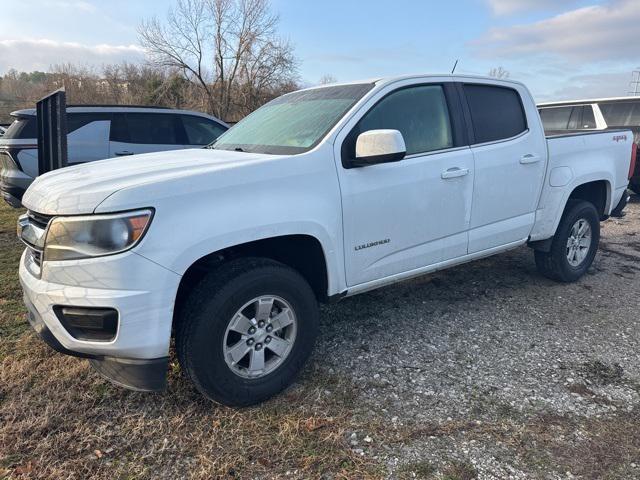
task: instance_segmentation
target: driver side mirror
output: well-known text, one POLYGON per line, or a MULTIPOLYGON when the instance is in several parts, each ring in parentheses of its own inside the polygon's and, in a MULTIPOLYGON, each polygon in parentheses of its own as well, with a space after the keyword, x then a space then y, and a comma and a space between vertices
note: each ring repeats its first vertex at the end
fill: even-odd
POLYGON ((402 160, 406 155, 406 147, 404 139, 402 135, 398 130, 384 129, 370 130, 359 135, 356 142, 356 159, 352 162, 354 166, 365 166, 383 163, 396 162, 402 160))

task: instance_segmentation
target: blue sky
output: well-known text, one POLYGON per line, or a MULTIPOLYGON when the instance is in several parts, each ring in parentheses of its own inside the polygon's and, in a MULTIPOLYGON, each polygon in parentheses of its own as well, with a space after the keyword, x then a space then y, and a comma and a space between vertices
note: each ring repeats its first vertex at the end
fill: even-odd
MULTIPOLYGON (((314 84, 324 75, 330 75, 341 81, 418 72, 447 72, 459 58, 458 72, 485 74, 493 67, 501 66, 511 73, 511 78, 526 82, 538 100, 581 97, 626 95, 633 68, 640 67, 640 54, 637 47, 640 0, 458 0, 445 2, 434 0, 340 0, 271 0, 272 10, 280 15, 280 35, 292 42, 300 62, 300 74, 305 83, 314 84)), ((163 17, 175 0, 22 0, 3 3, 0 12, 0 73, 14 67, 20 70, 47 69, 53 64, 71 61, 87 65, 97 65, 122 60, 143 61, 143 52, 138 43, 136 28, 142 19, 155 15, 163 17)))

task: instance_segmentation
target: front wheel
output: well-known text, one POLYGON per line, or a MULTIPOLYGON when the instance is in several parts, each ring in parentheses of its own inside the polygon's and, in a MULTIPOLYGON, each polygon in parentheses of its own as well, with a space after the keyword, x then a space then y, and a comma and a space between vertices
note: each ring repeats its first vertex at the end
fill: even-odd
POLYGON ((598 248, 600 236, 600 221, 598 213, 594 205, 589 202, 577 200, 571 200, 567 205, 555 235, 549 252, 535 251, 535 259, 538 270, 545 276, 554 280, 564 282, 574 282, 583 276, 591 265, 595 257, 598 248))
POLYGON ((299 372, 310 354, 317 334, 319 313, 314 293, 304 278, 296 271, 280 263, 265 259, 243 258, 224 264, 206 277, 191 293, 180 315, 176 336, 176 348, 181 366, 200 392, 212 400, 230 406, 246 406, 264 401, 287 387, 299 372))

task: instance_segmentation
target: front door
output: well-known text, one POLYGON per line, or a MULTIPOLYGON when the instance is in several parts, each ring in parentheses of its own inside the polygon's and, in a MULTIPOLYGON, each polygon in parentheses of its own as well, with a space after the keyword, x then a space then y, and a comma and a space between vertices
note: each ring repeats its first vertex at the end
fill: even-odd
POLYGON ((342 144, 341 155, 354 155, 356 138, 359 133, 379 129, 397 129, 403 134, 407 148, 407 155, 403 161, 356 168, 339 168, 340 181, 343 194, 343 221, 347 285, 352 286, 406 272, 466 254, 473 188, 474 169, 472 152, 456 139, 448 99, 444 84, 405 86, 385 94, 360 120, 342 144))

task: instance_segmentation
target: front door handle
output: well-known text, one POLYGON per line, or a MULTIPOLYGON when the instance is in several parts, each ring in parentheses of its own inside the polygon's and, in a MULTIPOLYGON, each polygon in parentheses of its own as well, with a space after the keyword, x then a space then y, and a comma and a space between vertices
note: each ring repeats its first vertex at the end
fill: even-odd
POLYGON ((118 152, 115 152, 115 155, 118 156, 127 156, 134 155, 134 152, 128 151, 122 151, 118 152))
POLYGON ((522 164, 530 164, 539 162, 542 159, 538 156, 533 154, 526 154, 521 157, 520 162, 522 164))
POLYGON ((469 169, 465 168, 453 167, 455 168, 450 168, 443 172, 442 171, 441 178, 444 179, 450 179, 465 176, 469 174, 469 169))

